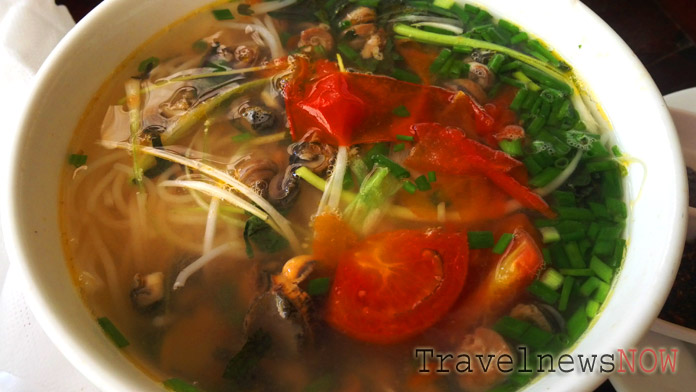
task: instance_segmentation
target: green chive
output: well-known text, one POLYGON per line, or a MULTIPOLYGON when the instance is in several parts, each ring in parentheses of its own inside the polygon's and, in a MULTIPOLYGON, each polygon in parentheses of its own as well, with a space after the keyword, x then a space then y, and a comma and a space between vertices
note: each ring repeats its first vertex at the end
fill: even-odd
MULTIPOLYGON (((410 113, 406 106, 402 105, 401 105, 392 110, 393 114, 399 117, 409 117, 410 113)), ((397 137, 398 139, 398 134, 397 137)), ((402 140, 404 139, 399 139, 402 140)))
POLYGON ((443 66, 448 60, 452 54, 452 50, 448 49, 442 49, 431 65, 430 68, 430 72, 434 74, 438 73, 443 66))
POLYGON ((532 177, 528 182, 530 186, 537 187, 542 187, 548 184, 556 178, 561 172, 561 170, 555 167, 547 167, 540 173, 532 177))
POLYGON ((606 264, 597 257, 593 255, 590 261, 590 268, 596 275, 598 277, 607 283, 611 283, 613 275, 613 269, 606 264))
POLYGON ((559 241, 560 239, 560 234, 556 228, 554 227, 541 227, 539 230, 542 235, 543 243, 546 244, 559 241))
POLYGON ((71 154, 68 159, 68 163, 73 166, 77 168, 86 164, 87 160, 87 155, 77 154, 71 154))
POLYGON ((510 32, 511 33, 516 34, 520 32, 519 27, 506 20, 502 19, 498 20, 498 25, 502 28, 510 32))
POLYGON ((230 20, 235 19, 233 14, 232 13, 229 9, 215 9, 217 10, 212 10, 212 12, 214 16, 217 20, 230 20))
POLYGON ((470 249, 482 249, 489 248, 493 247, 495 243, 493 233, 490 231, 468 231, 468 243, 470 249))
POLYGON ((200 53, 207 51, 208 47, 208 43, 205 41, 201 39, 196 41, 192 44, 192 48, 195 52, 200 53))
POLYGON ((405 145, 404 143, 401 143, 394 145, 392 151, 397 152, 401 151, 405 149, 405 145))
POLYGON ((569 85, 562 81, 534 67, 530 66, 526 64, 521 64, 520 68, 522 72, 530 78, 544 85, 558 90, 565 95, 569 95, 573 93, 572 89, 569 85))
POLYGON ((584 295, 585 297, 589 297, 599 286, 600 280, 593 276, 587 279, 580 287, 580 293, 584 295))
POLYGON ((525 89, 520 89, 516 94, 513 100, 510 105, 510 109, 515 110, 519 110, 524 102, 529 90, 525 89))
POLYGON ((587 277, 594 276, 594 272, 589 268, 575 268, 571 269, 560 269, 559 272, 564 275, 568 276, 572 276, 587 277))
POLYGON ((586 314, 588 318, 594 318, 598 312, 600 306, 599 302, 593 300, 589 300, 587 303, 586 308, 586 314))
POLYGON ((431 186, 427 179, 425 175, 421 175, 414 180, 415 184, 420 191, 426 191, 431 189, 431 186))
POLYGON ((496 54, 492 56, 488 63, 488 65, 489 69, 493 71, 494 73, 498 73, 499 70, 505 60, 506 56, 502 54, 498 53, 496 53, 496 54))
POLYGON ((508 316, 504 316, 493 325, 492 329, 501 334, 502 336, 516 340, 519 340, 523 335, 529 328, 531 324, 508 316))
POLYGON ((436 172, 434 171, 430 171, 427 173, 428 181, 431 182, 436 182, 437 178, 436 177, 436 172))
POLYGON ((350 60, 354 62, 360 58, 360 54, 351 47, 345 43, 339 43, 337 46, 338 51, 345 57, 350 60))
POLYGON ((626 203, 618 199, 610 197, 606 197, 606 205, 609 215, 620 221, 627 219, 627 208, 626 203))
POLYGON ((411 181, 406 181, 403 183, 403 187, 408 193, 413 194, 416 192, 417 188, 411 181))
POLYGON ((565 311, 567 308, 567 306, 570 296, 574 282, 574 278, 571 276, 565 276, 563 284, 561 291, 561 295, 558 304, 558 311, 565 311))
POLYGON ((326 277, 321 277, 323 278, 318 278, 310 280, 307 287, 307 293, 312 296, 324 295, 328 292, 331 286, 331 282, 330 278, 326 277))
POLYGON ((613 145, 611 149, 615 157, 619 157, 623 156, 623 155, 620 150, 618 146, 617 145, 613 145))
POLYGON ((234 143, 242 143, 247 141, 253 138, 253 134, 246 132, 248 133, 241 133, 236 135, 231 138, 234 143))
POLYGON ((168 389, 175 392, 201 392, 198 388, 182 380, 177 378, 172 378, 163 382, 163 385, 168 389))
POLYGON ((528 40, 528 34, 525 32, 520 32, 511 37, 510 42, 513 45, 524 42, 528 40))
POLYGON ((538 280, 534 280, 527 288, 528 293, 529 292, 544 302, 552 305, 559 299, 560 295, 559 293, 555 291, 545 284, 538 280))
POLYGON ((97 321, 107 335, 117 347, 122 348, 128 346, 129 342, 124 336, 110 320, 106 317, 102 317, 97 319, 97 321))
POLYGON ((392 75, 395 79, 403 81, 417 84, 421 83, 421 81, 420 77, 415 74, 405 70, 398 68, 394 68, 392 72, 392 75))
POLYGON ((531 324, 528 329, 522 334, 518 340, 523 344, 534 349, 539 349, 545 346, 553 338, 553 334, 531 324))
POLYGON ((558 213, 561 219, 566 220, 591 221, 595 220, 595 217, 591 210, 585 208, 569 207, 557 207, 558 213))
POLYGON ((160 61, 159 58, 155 57, 151 57, 144 60, 139 64, 138 68, 138 72, 142 73, 146 73, 151 71, 153 69, 158 66, 160 61))
POLYGON ((499 143, 500 148, 506 153, 511 156, 516 157, 523 155, 522 145, 521 143, 521 139, 516 139, 514 140, 501 140, 499 143))
POLYGON ((608 284, 603 282, 599 282, 596 289, 595 294, 593 297, 594 300, 600 303, 603 303, 606 299, 610 290, 611 286, 608 284))
POLYGON ((556 270, 552 268, 547 268, 543 273, 539 279, 539 281, 543 283, 550 288, 555 291, 559 289, 563 285, 564 276, 556 270))
POLYGON ((567 322, 566 326, 569 338, 571 342, 575 342, 584 332, 589 326, 589 322, 586 315, 585 308, 581 306, 570 318, 567 322))
POLYGON ((575 268, 585 268, 586 266, 581 253, 578 246, 577 242, 571 241, 564 245, 564 249, 572 267, 575 268))
POLYGON ((395 177, 401 179, 410 177, 410 172, 401 166, 385 156, 381 154, 374 154, 371 158, 373 163, 387 168, 395 177))
POLYGON ((439 7, 445 9, 449 9, 454 5, 455 1, 456 0, 434 0, 433 3, 434 6, 439 7))
POLYGON ((493 253, 498 254, 503 254, 512 240, 513 238, 513 234, 509 233, 506 233, 502 234, 498 241, 495 245, 492 250, 493 253))
POLYGON ((406 141, 414 142, 414 138, 413 136, 397 134, 396 137, 397 140, 406 141))

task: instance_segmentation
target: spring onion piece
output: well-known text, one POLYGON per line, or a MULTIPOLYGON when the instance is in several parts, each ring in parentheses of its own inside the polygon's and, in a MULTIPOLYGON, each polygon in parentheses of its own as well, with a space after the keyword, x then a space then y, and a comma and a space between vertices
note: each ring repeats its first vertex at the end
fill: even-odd
POLYGON ((577 268, 575 269, 560 269, 559 272, 564 275, 569 276, 587 277, 594 276, 594 272, 589 268, 577 268))
POLYGON ((410 177, 410 172, 406 169, 385 156, 381 154, 375 154, 371 156, 372 162, 380 166, 388 168, 392 174, 397 178, 401 179, 410 177))
POLYGON ((543 273, 539 279, 539 281, 543 283, 550 288, 555 291, 559 289, 563 285, 564 276, 556 270, 552 268, 547 268, 543 273))
POLYGON ((227 365, 222 376, 226 379, 232 380, 238 383, 244 382, 252 376, 252 372, 257 366, 260 361, 272 347, 273 342, 271 336, 266 332, 261 329, 257 329, 247 340, 238 353, 234 355, 227 365))
POLYGON ((343 179, 345 175, 348 162, 347 161, 348 147, 339 145, 334 168, 328 180, 317 211, 317 215, 324 213, 327 208, 331 211, 336 211, 338 208, 341 196, 343 183, 343 179))
POLYGON ((166 380, 162 383, 166 388, 174 392, 202 392, 198 388, 178 378, 173 378, 166 380))
POLYGON ((566 327, 568 332, 568 336, 571 342, 575 342, 584 332, 589 326, 589 322, 586 315, 585 308, 581 306, 570 318, 566 323, 566 327))
POLYGON ((539 349, 545 346, 553 338, 553 334, 542 329, 534 325, 530 325, 528 329, 521 335, 519 339, 520 343, 524 344, 529 347, 533 349, 539 349))
MULTIPOLYGON (((396 107, 392 112, 393 114, 399 117, 409 117, 410 113, 407 108, 403 105, 396 107)), ((402 136, 397 134, 397 138, 398 140, 398 136, 402 136)))
POLYGON ((594 300, 600 303, 603 303, 606 299, 610 290, 611 286, 608 284, 604 282, 599 282, 596 289, 595 294, 593 297, 594 300))
POLYGON ((561 171, 561 173, 556 176, 556 178, 544 186, 540 188, 534 189, 534 191, 541 196, 545 196, 556 190, 559 187, 574 173, 581 158, 582 158, 583 152, 580 148, 573 158, 569 163, 566 168, 561 171))
POLYGON ((558 310, 562 312, 566 310, 575 279, 571 276, 565 276, 564 279, 558 304, 558 310))
POLYGON ((394 145, 392 150, 393 152, 397 152, 401 151, 405 149, 405 145, 404 143, 400 143, 395 145, 394 145))
POLYGON ((78 168, 86 164, 87 160, 87 155, 79 154, 71 154, 68 159, 68 163, 76 168, 78 168))
POLYGON ((556 228, 554 227, 543 227, 539 229, 539 230, 542 235, 542 239, 544 244, 546 244, 559 241, 560 239, 560 234, 556 228))
POLYGON ((588 300, 586 307, 586 314, 588 318, 594 318, 598 312, 600 304, 599 302, 592 300, 588 300))
POLYGON ((351 203, 346 208, 343 214, 344 220, 358 233, 365 235, 369 234, 377 225, 389 206, 389 201, 394 194, 400 189, 401 185, 400 181, 389 175, 390 169, 383 167, 376 167, 365 179, 361 184, 359 192, 351 203))
POLYGON ((331 279, 327 277, 323 277, 321 278, 316 278, 309 281, 307 288, 307 293, 312 296, 324 295, 328 292, 331 286, 331 279))
POLYGON ((522 156, 523 154, 521 139, 517 139, 513 140, 501 140, 499 143, 500 148, 506 153, 511 156, 515 157, 522 156))
POLYGON ((589 267, 597 276, 605 282, 610 284, 612 280, 613 274, 613 269, 606 264, 597 257, 596 256, 592 256, 589 267))
POLYGON ((437 180, 436 176, 436 172, 434 171, 430 171, 427 173, 428 181, 431 182, 435 182, 437 180))
POLYGON ((427 179, 425 175, 421 175, 414 180, 415 184, 420 191, 426 191, 431 189, 431 186, 427 179))
POLYGON ((513 234, 509 233, 503 233, 496 244, 495 245, 492 250, 493 253, 498 254, 503 254, 512 240, 513 238, 513 234))
POLYGON ((492 329, 499 333, 503 336, 515 340, 519 340, 531 325, 524 321, 513 318, 509 316, 504 316, 493 325, 492 329))
POLYGON ((136 146, 141 126, 142 119, 141 112, 141 93, 140 95, 141 82, 139 79, 131 78, 125 83, 126 97, 126 103, 128 110, 130 126, 130 134, 129 141, 133 147, 131 150, 133 164, 134 180, 138 185, 142 187, 143 169, 139 163, 138 154, 134 146, 136 146))
POLYGON ((434 6, 439 7, 445 9, 450 9, 455 4, 455 0, 434 0, 433 3, 434 6))
POLYGON ((97 319, 97 321, 103 330, 116 346, 120 348, 123 348, 129 345, 129 342, 113 323, 106 317, 101 317, 97 319))
POLYGON ((421 83, 421 80, 419 76, 415 74, 405 70, 398 68, 394 68, 392 72, 392 76, 398 80, 417 84, 421 83))
POLYGON ((591 275, 580 287, 580 291, 585 297, 589 297, 599 286, 602 282, 595 277, 591 275))
POLYGON ((559 299, 560 295, 559 293, 555 291, 547 285, 539 280, 535 280, 527 287, 527 291, 546 303, 553 305, 559 299))
POLYGON ((417 186, 410 181, 406 181, 403 184, 403 188, 409 193, 414 195, 417 190, 417 186))
POLYGON ((216 20, 231 20, 235 19, 234 15, 232 13, 229 9, 216 9, 211 11, 216 20))
POLYGON ((495 243, 493 233, 490 231, 468 231, 468 243, 470 249, 482 249, 489 248, 493 247, 495 243))

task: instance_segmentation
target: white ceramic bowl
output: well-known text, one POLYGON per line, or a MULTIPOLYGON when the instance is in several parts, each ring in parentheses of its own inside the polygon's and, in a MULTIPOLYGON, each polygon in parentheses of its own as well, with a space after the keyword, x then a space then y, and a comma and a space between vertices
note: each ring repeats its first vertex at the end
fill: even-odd
MULTIPOLYGON (((112 71, 144 41, 163 28, 202 5, 208 0, 107 0, 76 26, 58 46, 40 70, 32 96, 23 118, 21 129, 12 140, 8 180, 3 186, 3 231, 11 260, 19 265, 28 283, 27 297, 32 309, 45 331, 69 360, 100 388, 112 391, 148 391, 162 389, 127 361, 101 331, 75 290, 63 256, 58 219, 58 193, 60 168, 64 164, 70 137, 90 99, 112 71)), ((481 3, 493 13, 518 24, 543 39, 573 65, 595 95, 615 130, 616 139, 622 150, 644 163, 631 166, 626 180, 631 209, 628 225, 629 246, 625 263, 601 315, 574 349, 573 353, 593 354, 616 353, 617 348, 628 348, 635 344, 657 315, 674 278, 684 238, 687 194, 682 159, 672 122, 661 97, 645 69, 630 50, 606 24, 577 0, 489 0, 481 3)), ((567 390, 590 389, 599 384, 607 374, 557 373, 534 382, 529 388, 541 390, 567 390)))

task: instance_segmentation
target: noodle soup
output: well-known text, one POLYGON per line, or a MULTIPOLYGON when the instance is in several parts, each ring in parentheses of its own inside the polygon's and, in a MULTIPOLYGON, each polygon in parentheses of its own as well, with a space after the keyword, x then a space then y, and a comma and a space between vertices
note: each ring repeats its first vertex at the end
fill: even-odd
POLYGON ((324 2, 286 1, 221 3, 202 10, 144 46, 114 74, 96 98, 75 134, 65 172, 62 197, 65 246, 78 288, 104 331, 134 363, 172 390, 230 390, 458 390, 515 389, 529 383, 535 373, 519 372, 521 352, 557 355, 577 341, 600 310, 623 259, 626 212, 619 152, 582 100, 570 65, 515 25, 474 6, 437 1, 324 2), (423 360, 429 351, 463 356, 492 355, 503 359, 504 369, 486 372, 478 365, 423 360))

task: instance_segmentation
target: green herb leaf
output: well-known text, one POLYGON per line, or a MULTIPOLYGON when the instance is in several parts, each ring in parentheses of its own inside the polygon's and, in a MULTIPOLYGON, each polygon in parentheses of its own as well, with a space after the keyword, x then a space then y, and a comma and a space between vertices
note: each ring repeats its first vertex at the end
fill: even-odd
POLYGON ((77 154, 71 154, 68 159, 68 163, 72 165, 77 168, 85 164, 87 160, 87 155, 77 154))
POLYGON ((129 342, 111 321, 106 317, 102 317, 97 319, 97 321, 107 335, 113 342, 117 347, 122 348, 128 346, 129 342))
POLYGON ((232 13, 229 9, 217 9, 212 11, 212 12, 214 16, 217 20, 230 20, 235 19, 233 14, 232 13))
POLYGON ((411 115, 407 108, 403 105, 397 107, 391 112, 395 115, 399 117, 408 117, 411 115))
POLYGON ((192 44, 192 48, 195 52, 200 53, 201 53, 205 52, 208 48, 209 47, 207 42, 201 39, 196 41, 192 44))
POLYGON ((138 68, 138 72, 143 73, 148 73, 153 69, 158 66, 160 62, 159 58, 155 57, 151 57, 144 60, 139 64, 138 68))
MULTIPOLYGON (((256 216, 252 216, 247 220, 244 231, 244 236, 260 250, 267 253, 274 253, 282 250, 288 247, 288 241, 282 236, 274 230, 265 222, 256 216)), ((249 254, 249 244, 247 247, 247 254, 249 254)))
POLYGON ((331 286, 331 280, 327 276, 322 278, 318 278, 310 280, 307 287, 307 293, 312 296, 324 295, 328 292, 331 286))
POLYGON ((271 347, 272 343, 272 339, 270 335, 259 328, 250 336, 241 349, 228 363, 222 377, 241 383, 248 381, 252 372, 263 357, 271 347))
POLYGON ((180 379, 176 378, 172 378, 163 382, 163 384, 166 388, 175 392, 200 392, 200 389, 180 379))

